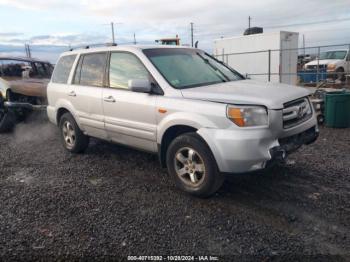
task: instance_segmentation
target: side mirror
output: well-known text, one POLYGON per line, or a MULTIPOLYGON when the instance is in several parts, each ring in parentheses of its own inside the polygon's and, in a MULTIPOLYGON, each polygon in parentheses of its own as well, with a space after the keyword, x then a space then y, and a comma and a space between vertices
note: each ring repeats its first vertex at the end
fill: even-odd
POLYGON ((131 91, 135 92, 146 93, 151 93, 152 89, 152 85, 150 81, 147 79, 134 79, 128 81, 128 87, 131 91))

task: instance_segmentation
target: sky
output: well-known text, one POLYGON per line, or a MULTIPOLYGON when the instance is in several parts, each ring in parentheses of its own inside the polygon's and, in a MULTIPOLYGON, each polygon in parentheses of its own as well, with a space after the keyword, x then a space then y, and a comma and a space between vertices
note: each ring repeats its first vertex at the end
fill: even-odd
POLYGON ((138 44, 154 44, 154 40, 167 37, 175 37, 178 33, 182 44, 190 44, 190 23, 194 22, 194 39, 199 42, 199 47, 209 52, 213 51, 213 40, 218 38, 242 35, 243 31, 248 27, 248 16, 252 17, 251 25, 264 27, 264 32, 283 31, 299 32, 300 48, 303 34, 305 38, 305 45, 309 46, 350 43, 350 0, 254 0, 197 0, 193 1, 185 0, 168 1, 154 0, 112 0, 33 0, 29 1, 21 0, 0 0, 0 16, 2 20, 0 27, 0 55, 25 55, 24 43, 30 44, 33 56, 39 58, 55 62, 60 53, 74 47, 99 43, 107 43, 112 41, 110 22, 115 22, 116 43, 121 44, 132 44, 134 40, 134 32, 138 44))

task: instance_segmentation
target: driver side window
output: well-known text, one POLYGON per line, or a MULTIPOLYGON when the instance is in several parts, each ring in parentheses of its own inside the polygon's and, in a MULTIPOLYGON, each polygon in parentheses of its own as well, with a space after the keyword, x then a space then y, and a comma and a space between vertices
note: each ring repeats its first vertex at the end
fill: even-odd
POLYGON ((147 70, 140 60, 136 56, 129 53, 115 52, 111 54, 109 73, 109 86, 112 88, 124 89, 128 89, 128 81, 134 79, 149 79, 150 76, 147 70))

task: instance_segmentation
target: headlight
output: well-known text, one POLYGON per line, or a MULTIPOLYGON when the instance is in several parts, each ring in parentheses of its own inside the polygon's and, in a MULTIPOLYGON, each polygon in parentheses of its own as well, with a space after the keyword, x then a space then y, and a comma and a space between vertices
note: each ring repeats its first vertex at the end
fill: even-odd
POLYGON ((327 70, 331 70, 332 71, 336 69, 336 64, 328 64, 327 66, 327 70))
POLYGON ((267 126, 268 124, 268 115, 267 110, 265 107, 261 106, 240 106, 228 105, 227 108, 227 117, 234 123, 238 126, 241 127, 246 127, 267 126))

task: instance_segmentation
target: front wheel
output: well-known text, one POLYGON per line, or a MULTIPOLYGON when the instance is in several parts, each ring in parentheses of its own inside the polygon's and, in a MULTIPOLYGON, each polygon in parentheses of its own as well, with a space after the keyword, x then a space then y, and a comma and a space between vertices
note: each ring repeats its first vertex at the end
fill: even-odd
POLYGON ((204 141, 195 133, 187 133, 189 134, 182 135, 174 139, 174 140, 170 145, 167 151, 167 163, 168 171, 173 178, 178 187, 184 191, 193 195, 201 197, 208 197, 214 193, 220 188, 224 181, 224 176, 219 173, 216 163, 211 151, 204 141))
POLYGON ((61 118, 59 124, 62 142, 65 149, 73 153, 81 153, 85 151, 88 146, 89 142, 89 137, 83 134, 73 117, 70 113, 65 113, 61 118))

